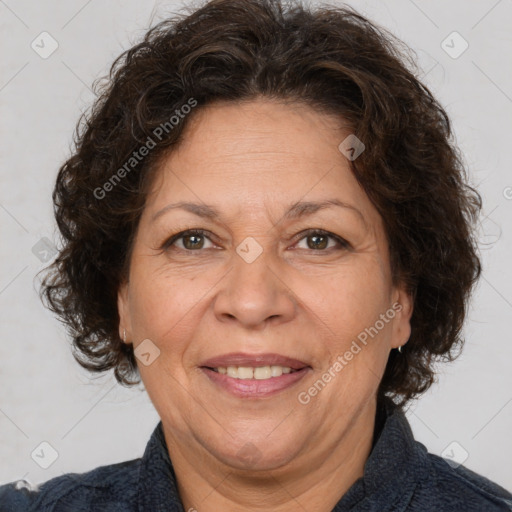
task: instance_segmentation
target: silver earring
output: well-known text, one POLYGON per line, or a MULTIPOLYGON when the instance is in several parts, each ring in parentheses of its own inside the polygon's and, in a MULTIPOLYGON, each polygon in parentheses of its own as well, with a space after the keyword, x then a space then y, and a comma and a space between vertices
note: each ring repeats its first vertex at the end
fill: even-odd
POLYGON ((126 331, 127 330, 123 329, 123 340, 125 344, 126 342, 126 331))
POLYGON ((397 350, 398 350, 399 353, 402 353, 402 346, 399 346, 397 350))

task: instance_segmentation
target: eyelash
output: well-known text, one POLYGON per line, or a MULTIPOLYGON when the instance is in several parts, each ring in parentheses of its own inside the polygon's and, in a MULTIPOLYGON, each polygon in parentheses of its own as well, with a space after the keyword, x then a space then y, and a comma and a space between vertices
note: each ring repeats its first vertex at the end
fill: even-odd
MULTIPOLYGON (((342 238, 328 231, 320 229, 311 228, 300 233, 295 243, 297 243, 310 236, 315 235, 326 236, 336 241, 342 249, 350 249, 352 248, 351 244, 342 238)), ((198 229, 188 229, 175 234, 165 241, 161 248, 163 250, 169 250, 176 241, 186 236, 193 235, 202 236, 214 243, 210 238, 206 230, 198 229)), ((193 250, 177 248, 177 250, 188 253, 198 253, 203 251, 201 249, 193 250)), ((329 252, 335 248, 332 247, 328 249, 309 249, 310 251, 317 252, 329 252)))

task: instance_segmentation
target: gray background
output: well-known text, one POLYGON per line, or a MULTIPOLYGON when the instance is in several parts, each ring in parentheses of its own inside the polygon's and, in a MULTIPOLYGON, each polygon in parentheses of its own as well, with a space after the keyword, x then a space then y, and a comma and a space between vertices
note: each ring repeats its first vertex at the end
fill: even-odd
MULTIPOLYGON (((34 484, 70 471, 82 472, 103 465, 140 457, 158 418, 142 386, 130 389, 121 388, 110 375, 91 378, 74 362, 62 325, 39 303, 36 273, 49 263, 40 260, 51 257, 40 240, 58 241, 52 214, 51 194, 57 170, 68 154, 77 117, 95 99, 90 87, 94 79, 104 75, 114 58, 141 37, 148 26, 178 9, 181 4, 170 2, 55 0, 32 2, 25 0, 0 0, 0 157, 1 161, 0 216, 0 484, 23 477, 34 484), (45 60, 30 47, 33 40, 42 47, 40 33, 46 31, 58 42, 58 49, 45 60), (48 463, 51 452, 39 444, 46 440, 59 454, 49 469, 42 469, 30 456, 35 449, 48 463)), ((349 2, 376 22, 388 28, 417 52, 424 80, 448 111, 474 182, 485 199, 479 234, 485 271, 472 302, 465 331, 467 342, 462 356, 453 364, 440 367, 439 382, 407 412, 416 436, 432 453, 442 454, 456 462, 467 458, 463 464, 512 490, 512 396, 511 347, 508 321, 512 313, 512 272, 509 264, 512 245, 512 212, 511 137, 512 133, 511 0, 454 1, 388 0, 349 2), (451 32, 457 31, 470 46, 457 59, 450 56, 461 52, 464 42, 451 32)), ((43 48, 51 48, 48 38, 43 48)))

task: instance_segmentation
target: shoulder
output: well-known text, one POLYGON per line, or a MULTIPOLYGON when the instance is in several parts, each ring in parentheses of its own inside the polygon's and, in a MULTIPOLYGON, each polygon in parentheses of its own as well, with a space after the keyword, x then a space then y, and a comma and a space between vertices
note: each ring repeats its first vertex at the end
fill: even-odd
POLYGON ((463 466, 452 465, 442 458, 430 453, 426 454, 428 469, 426 477, 419 482, 407 510, 416 511, 425 510, 425 505, 430 510, 435 510, 439 512, 449 512, 463 510, 467 512, 491 512, 512 511, 512 494, 497 484, 463 466))
POLYGON ((71 510, 78 512, 93 510, 116 510, 130 512, 136 500, 137 487, 141 458, 105 466, 101 466, 85 473, 69 473, 56 477, 38 485, 34 486, 23 480, 8 483, 0 486, 0 512, 27 512, 31 511, 50 512, 62 512, 71 510))
POLYGON ((371 467, 373 474, 368 484, 382 490, 380 496, 382 500, 393 501, 396 510, 411 512, 422 512, 434 510, 438 512, 512 512, 512 494, 499 485, 455 462, 429 452, 423 444, 414 438, 411 428, 404 411, 390 401, 382 402, 387 416, 375 446, 371 467), (378 479, 381 483, 377 484, 372 481, 378 479))

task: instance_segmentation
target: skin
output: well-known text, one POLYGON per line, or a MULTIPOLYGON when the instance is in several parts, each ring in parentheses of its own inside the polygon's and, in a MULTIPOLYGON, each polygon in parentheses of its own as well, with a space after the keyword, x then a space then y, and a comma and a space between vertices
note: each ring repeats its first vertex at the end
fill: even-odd
POLYGON ((262 98, 240 103, 219 103, 194 112, 180 146, 162 161, 139 224, 130 266, 129 281, 119 289, 120 334, 126 329, 128 343, 138 344, 149 338, 161 353, 148 367, 138 362, 142 380, 163 424, 165 436, 185 510, 216 511, 304 510, 330 511, 362 473, 371 448, 376 407, 376 393, 390 350, 406 343, 410 335, 412 299, 401 287, 392 284, 388 247, 382 219, 350 171, 350 163, 337 148, 350 132, 340 119, 297 103, 284 103, 262 98), (208 358, 232 352, 277 353, 304 361, 312 368, 301 381, 272 397, 237 398, 213 384, 199 367, 208 358), (305 406, 298 401, 298 394, 308 390, 365 329, 371 326, 398 301, 402 308, 305 406), (295 219, 285 219, 284 212, 297 201, 321 201, 334 198, 357 207, 363 218, 349 208, 331 206, 295 219), (221 212, 218 220, 205 219, 182 209, 171 209, 153 221, 151 216, 169 204, 182 201, 212 205, 221 212), (183 237, 163 251, 160 247, 173 235, 190 228, 205 229, 209 234, 186 252, 183 237), (264 250, 256 260, 248 264, 235 250, 246 237, 253 237, 264 250), (330 239, 316 250, 315 237, 302 234, 308 228, 327 230, 349 242, 349 249, 330 239))

